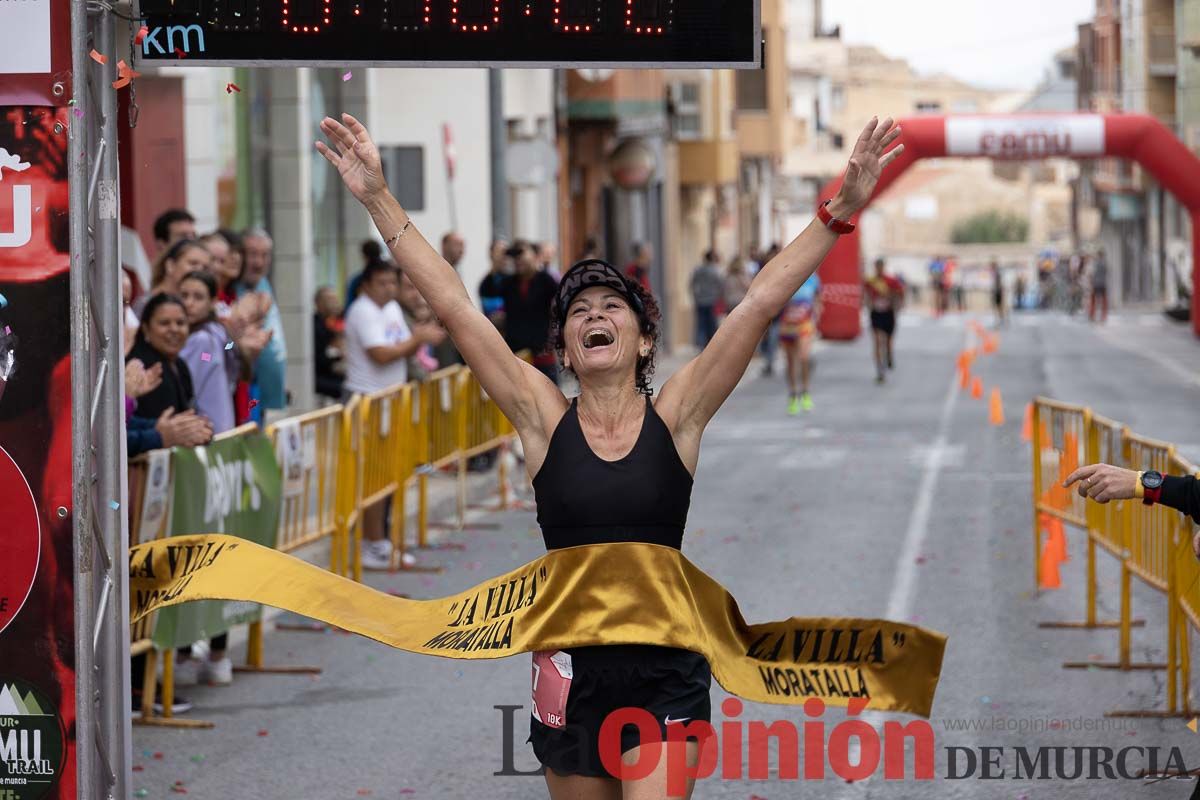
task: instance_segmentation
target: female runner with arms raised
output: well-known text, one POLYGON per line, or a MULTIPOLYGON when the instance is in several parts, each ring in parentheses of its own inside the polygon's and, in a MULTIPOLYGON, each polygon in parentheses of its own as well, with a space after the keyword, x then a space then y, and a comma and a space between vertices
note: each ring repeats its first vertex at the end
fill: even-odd
MULTIPOLYGON (((666 382, 656 400, 651 401, 649 384, 657 340, 658 309, 649 293, 603 260, 582 261, 565 273, 553 306, 553 338, 563 366, 577 375, 581 393, 571 401, 540 371, 513 355, 492 323, 473 304, 458 274, 420 234, 386 185, 377 148, 362 123, 345 113, 340 122, 326 117, 320 127, 331 143, 316 142, 317 149, 335 166, 348 189, 367 208, 396 260, 445 326, 467 364, 519 434, 536 494, 539 520, 548 549, 603 542, 647 542, 680 548, 703 429, 744 374, 766 329, 834 245, 836 220, 849 220, 868 200, 883 169, 904 147, 888 148, 901 133, 889 120, 872 119, 858 139, 838 193, 824 208, 835 222, 814 222, 757 273, 745 298, 720 327, 708 346, 666 382)), ((623 645, 534 654, 535 674, 553 668, 570 681, 565 700, 535 695, 531 737, 554 800, 636 800, 666 797, 666 759, 646 778, 621 782, 599 762, 598 730, 608 712, 627 705, 646 709, 658 721, 665 740, 667 724, 709 718, 710 668, 702 655, 668 647, 623 645)), ((620 739, 624 761, 636 763, 639 740, 628 727, 620 739)), ((698 758, 698 744, 686 742, 688 761, 698 758)))

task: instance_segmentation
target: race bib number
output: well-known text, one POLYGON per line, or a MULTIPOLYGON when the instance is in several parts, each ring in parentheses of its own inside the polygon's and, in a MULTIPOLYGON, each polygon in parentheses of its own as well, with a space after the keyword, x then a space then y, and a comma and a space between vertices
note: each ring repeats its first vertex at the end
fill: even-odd
POLYGON ((533 654, 532 673, 532 714, 535 719, 548 727, 557 728, 564 728, 566 724, 565 716, 567 700, 573 676, 572 660, 570 654, 560 651, 538 651, 533 654))

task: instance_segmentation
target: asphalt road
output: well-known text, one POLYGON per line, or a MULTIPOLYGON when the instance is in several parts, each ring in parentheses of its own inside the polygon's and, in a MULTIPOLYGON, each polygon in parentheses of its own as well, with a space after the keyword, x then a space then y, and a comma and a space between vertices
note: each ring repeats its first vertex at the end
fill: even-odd
MULTIPOLYGON (((935 779, 888 781, 881 774, 850 784, 829 772, 824 781, 780 781, 774 761, 769 781, 706 779, 695 792, 697 798, 1127 798, 1188 798, 1193 781, 1014 779, 1019 748, 1060 747, 1070 772, 1077 747, 1160 748, 1159 768, 1175 745, 1188 768, 1200 767, 1200 738, 1177 719, 1108 720, 1109 709, 1162 709, 1166 701, 1163 672, 1063 671, 1062 660, 1113 660, 1117 633, 1038 629, 1036 621, 1082 617, 1084 547, 1074 530, 1061 591, 1033 592, 1029 449, 1018 437, 1024 405, 1036 393, 1085 404, 1146 434, 1172 441, 1199 460, 1200 341, 1155 314, 1114 316, 1102 330, 1059 315, 1019 315, 1000 334, 1000 350, 976 363, 986 387, 1002 390, 1007 425, 990 427, 987 404, 957 390, 953 361, 971 336, 962 316, 937 320, 905 315, 898 331, 896 368, 884 386, 876 386, 866 340, 818 345, 813 413, 788 418, 781 380, 761 377, 756 363, 705 435, 684 554, 732 591, 748 621, 815 615, 903 618, 950 636, 931 723, 936 741, 935 779), (949 748, 971 748, 978 760, 981 747, 995 747, 1005 778, 984 780, 979 762, 970 778, 950 779, 949 748)), ((193 798, 266 800, 436 797, 547 798, 541 777, 493 774, 538 767, 527 743, 530 667, 526 656, 491 662, 460 662, 409 655, 348 634, 270 631, 265 644, 268 662, 320 665, 320 676, 237 675, 233 687, 186 690, 198 707, 189 715, 217 723, 210 732, 134 728, 134 786, 148 797, 171 797, 176 780, 193 798)), ((421 555, 448 568, 437 575, 371 575, 374 586, 428 598, 461 590, 543 553, 533 513, 513 511, 471 517, 491 525, 447 536, 466 548, 421 555)), ((1148 624, 1134 631, 1135 658, 1159 661, 1165 656, 1166 599, 1135 581, 1134 609, 1148 624)), ((1115 562, 1100 556, 1100 615, 1115 618, 1118 601, 1115 562)), ((747 704, 739 720, 804 720, 798 707, 747 704)), ((1129 772, 1149 766, 1145 750, 1128 752, 1129 772)), ((714 724, 726 693, 713 684, 714 724)), ((824 717, 830 731, 846 716, 836 709, 824 717)), ((868 714, 874 725, 910 717, 868 714)), ((957 774, 965 771, 965 751, 957 750, 957 774)), ((1042 751, 1055 775, 1055 751, 1042 751)))

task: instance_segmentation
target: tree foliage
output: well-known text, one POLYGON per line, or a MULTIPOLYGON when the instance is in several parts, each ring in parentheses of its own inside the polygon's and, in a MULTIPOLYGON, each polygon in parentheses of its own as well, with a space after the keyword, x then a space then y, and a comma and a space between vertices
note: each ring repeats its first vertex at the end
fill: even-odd
POLYGON ((961 220, 953 226, 951 238, 954 244, 1023 242, 1027 240, 1029 228, 1028 219, 1013 213, 989 210, 961 220))

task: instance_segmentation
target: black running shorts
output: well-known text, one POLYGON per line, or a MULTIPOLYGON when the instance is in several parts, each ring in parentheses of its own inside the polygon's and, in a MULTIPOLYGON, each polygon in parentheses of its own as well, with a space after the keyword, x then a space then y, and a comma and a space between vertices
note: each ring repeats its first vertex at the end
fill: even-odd
POLYGON ((893 334, 895 327, 895 313, 892 311, 871 311, 870 316, 871 328, 882 331, 889 335, 893 334))
MULTIPOLYGON (((572 774, 599 777, 614 777, 603 765, 600 753, 600 732, 606 717, 623 706, 644 709, 658 724, 660 741, 667 741, 667 725, 694 721, 711 722, 710 688, 711 674, 709 664, 702 655, 679 649, 641 645, 575 648, 569 651, 573 673, 567 693, 564 719, 552 719, 555 728, 531 718, 531 741, 537 760, 560 775, 572 774)), ((626 724, 620 734, 620 754, 641 745, 640 729, 626 724)))

